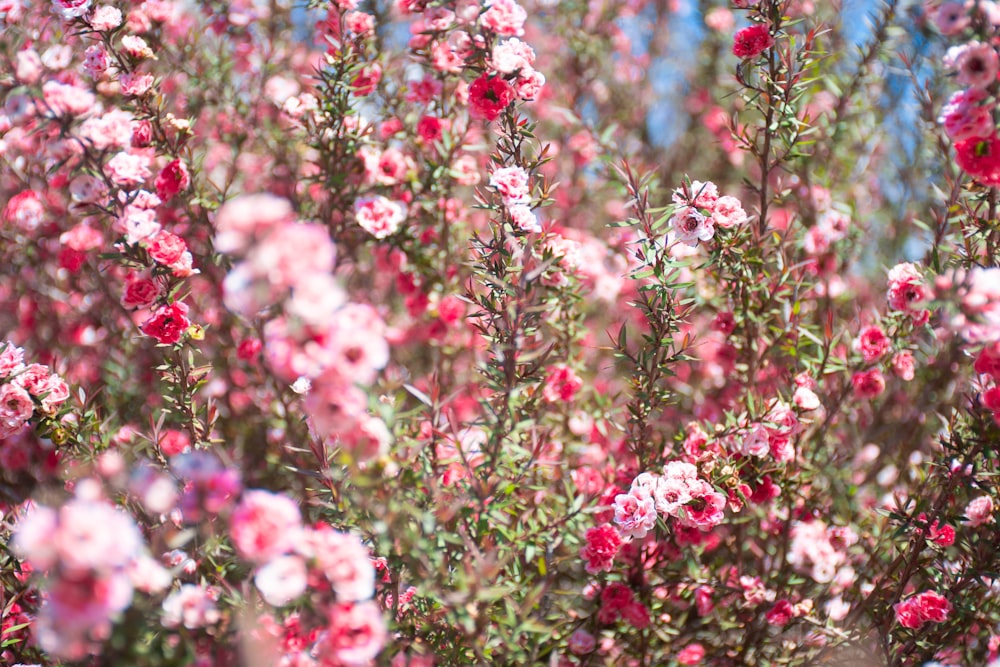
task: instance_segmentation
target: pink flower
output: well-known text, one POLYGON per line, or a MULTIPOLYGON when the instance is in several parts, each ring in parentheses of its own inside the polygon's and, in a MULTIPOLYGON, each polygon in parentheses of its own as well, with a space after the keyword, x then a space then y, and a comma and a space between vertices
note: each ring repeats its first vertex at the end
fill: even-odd
POLYGON ((515 204, 508 207, 508 213, 514 226, 518 229, 526 233, 540 233, 542 229, 537 217, 529 205, 523 204, 515 204))
POLYGON ((695 605, 699 616, 706 617, 714 610, 715 606, 714 602, 712 598, 714 591, 711 587, 702 585, 695 590, 695 605))
POLYGON ((769 624, 781 627, 786 626, 794 616, 794 610, 791 604, 788 600, 780 600, 766 613, 765 618, 769 624))
POLYGON ((24 190, 9 199, 3 210, 3 221, 16 225, 23 230, 29 231, 35 229, 43 219, 45 212, 39 193, 32 190, 24 190))
POLYGON ((1000 57, 992 45, 973 41, 968 43, 949 49, 945 57, 945 64, 958 71, 957 79, 959 84, 979 88, 986 88, 994 82, 1000 69, 1000 57))
POLYGON ((360 226, 378 239, 383 239, 397 232, 405 217, 405 209, 398 203, 390 200, 385 197, 379 195, 373 198, 360 199, 355 204, 356 219, 360 226))
POLYGON ((305 562, 300 556, 288 555, 277 557, 261 567, 256 572, 254 579, 256 586, 267 603, 273 606, 281 607, 286 605, 303 594, 307 588, 307 570, 305 562))
POLYGON ((942 110, 936 122, 943 125, 946 132, 951 139, 956 142, 971 139, 979 139, 986 138, 993 134, 994 130, 992 119, 993 103, 981 104, 987 97, 986 93, 980 88, 972 88, 954 93, 942 110))
POLYGON ((68 20, 86 15, 90 8, 91 0, 52 0, 53 10, 64 19, 68 20))
POLYGON ((176 302, 169 305, 162 306, 154 312, 153 316, 141 326, 141 330, 145 335, 155 338, 159 344, 175 345, 191 325, 190 321, 187 317, 188 307, 182 302, 176 302))
POLYGON ((977 498, 970 502, 965 509, 964 513, 967 518, 965 523, 972 527, 976 527, 988 524, 994 521, 993 514, 994 508, 994 504, 991 496, 985 495, 977 498))
POLYGON ((923 277, 917 266, 911 263, 903 263, 895 265, 888 273, 888 301, 891 309, 912 312, 916 306, 927 298, 928 293, 923 283, 923 277))
POLYGON ((96 44, 88 47, 84 53, 83 70, 90 76, 95 79, 100 79, 108 69, 110 62, 108 55, 102 44, 96 44))
POLYGON ((375 90, 382 77, 382 67, 377 63, 373 63, 365 66, 361 69, 360 73, 356 75, 352 83, 354 90, 353 95, 357 97, 367 96, 375 90))
POLYGON ((183 584, 179 589, 168 596, 162 603, 163 616, 162 621, 163 626, 169 628, 176 628, 182 625, 190 630, 216 625, 222 616, 215 605, 215 594, 206 587, 192 584, 183 584))
POLYGON ((905 381, 910 381, 914 379, 915 375, 915 365, 914 358, 911 352, 907 350, 903 350, 894 355, 891 362, 894 374, 901 379, 905 381))
POLYGON ((621 615, 623 619, 635 628, 640 630, 646 628, 651 621, 649 611, 646 606, 637 600, 633 600, 632 602, 621 609, 621 615))
POLYGON ((487 10, 480 18, 480 22, 483 27, 500 35, 520 36, 524 34, 523 26, 527 18, 527 12, 513 0, 492 0, 487 10))
POLYGON ((121 25, 123 21, 123 16, 121 11, 115 7, 107 5, 103 5, 96 8, 89 21, 92 28, 98 31, 109 31, 121 25))
POLYGON ((988 344, 981 350, 974 363, 974 368, 975 372, 993 377, 996 380, 1000 380, 1000 341, 995 341, 988 344))
POLYGON ((119 77, 119 84, 121 88, 122 94, 128 97, 140 97, 144 95, 151 89, 154 82, 154 77, 150 74, 145 74, 138 72, 124 73, 119 77))
POLYGON ((82 123, 79 130, 80 138, 90 142, 97 150, 120 149, 130 146, 133 130, 133 116, 127 112, 115 109, 108 112, 98 117, 89 118, 82 123))
POLYGON ((50 375, 49 367, 41 364, 30 364, 17 374, 13 381, 17 385, 29 392, 33 397, 38 398, 46 389, 50 375))
POLYGON ((156 179, 156 186, 157 194, 163 201, 167 201, 177 194, 185 190, 189 187, 191 181, 189 173, 184 162, 179 159, 175 159, 165 166, 156 179))
POLYGON ((567 403, 573 400, 577 392, 584 384, 571 367, 561 364, 548 368, 543 388, 543 398, 548 402, 553 403, 558 402, 567 403))
POLYGON ((0 379, 6 378, 18 372, 24 367, 23 360, 23 350, 9 342, 0 342, 0 379))
POLYGON ((691 495, 691 499, 683 508, 683 513, 678 517, 681 524, 690 527, 696 527, 704 531, 708 530, 721 523, 724 518, 724 512, 727 501, 726 496, 718 492, 708 483, 702 480, 696 480, 689 488, 691 495))
POLYGON ((770 453, 770 441, 768 433, 766 429, 763 425, 758 423, 752 426, 743 433, 743 437, 740 446, 740 452, 747 456, 763 457, 770 453))
POLYGON ((186 242, 181 238, 171 233, 164 231, 160 231, 150 242, 147 250, 151 258, 161 265, 171 266, 180 261, 182 257, 187 250, 186 242))
POLYGON ((954 544, 956 535, 955 530, 952 526, 945 524, 941 524, 936 520, 929 526, 928 535, 931 541, 941 546, 950 546, 954 544))
POLYGON ((237 197, 227 202, 218 210, 215 221, 215 234, 214 244, 217 251, 225 253, 236 253, 246 251, 255 238, 262 238, 278 226, 294 219, 294 212, 288 200, 270 194, 264 193, 237 197))
POLYGON ((41 77, 43 65, 37 52, 32 49, 24 49, 16 53, 15 76, 18 81, 30 85, 37 83, 41 77))
POLYGON ((774 39, 770 32, 770 26, 763 24, 756 24, 741 30, 736 33, 732 50, 733 54, 742 59, 754 58, 758 56, 774 44, 774 39))
POLYGON ((489 185, 497 190, 506 206, 510 206, 514 204, 524 204, 530 202, 530 192, 529 175, 524 169, 518 166, 512 166, 495 169, 491 175, 489 185))
POLYGON ((970 25, 971 21, 969 9, 965 2, 956 2, 950 1, 942 3, 933 16, 933 20, 941 33, 947 36, 957 35, 970 25))
POLYGON ((897 621, 904 627, 910 629, 917 629, 927 622, 941 623, 946 620, 951 610, 951 606, 947 599, 932 591, 925 591, 900 602, 894 605, 897 621))
POLYGON ((428 143, 433 143, 440 140, 443 136, 444 124, 440 118, 429 115, 424 115, 418 121, 415 129, 422 140, 428 143))
POLYGON ((230 518, 230 534, 233 542, 240 555, 253 562, 264 563, 293 550, 301 532, 301 517, 296 503, 286 496, 272 493, 262 490, 248 490, 230 518))
POLYGON ((128 187, 132 187, 140 184, 151 176, 151 172, 149 168, 149 158, 144 156, 131 154, 123 151, 116 154, 106 165, 106 173, 116 185, 128 187))
POLYGON ((372 601, 363 602, 338 602, 329 609, 329 622, 325 636, 317 643, 317 651, 321 660, 353 667, 369 664, 381 651, 387 638, 387 631, 378 605, 372 601))
POLYGON ((354 384, 358 383, 367 385, 374 382, 378 370, 384 368, 389 360, 389 347, 385 337, 385 324, 374 307, 367 304, 351 303, 340 308, 334 313, 327 336, 325 351, 329 356, 325 359, 326 367, 339 378, 354 384))
POLYGON ((596 640, 592 634, 579 627, 569 638, 567 646, 570 652, 575 655, 582 656, 593 652, 596 647, 596 640))
POLYGON ((800 386, 796 388, 793 397, 793 403, 800 409, 806 411, 811 411, 821 407, 821 401, 815 392, 810 388, 806 386, 800 386))
POLYGON ((612 570, 614 559, 622 543, 621 537, 616 529, 608 524, 588 529, 585 534, 585 545, 579 554, 586 562, 585 570, 593 575, 603 571, 608 572, 612 570))
POLYGON ((133 205, 127 205, 116 222, 116 228, 125 234, 127 243, 138 243, 160 233, 161 226, 156 220, 156 211, 152 209, 146 209, 133 205))
POLYGON ((188 451, 192 448, 189 436, 182 431, 174 429, 168 429, 160 434, 158 445, 163 455, 169 457, 173 457, 188 451))
POLYGON ((986 137, 969 139, 955 143, 956 162, 961 169, 986 185, 1000 185, 1000 138, 994 135, 986 137))
POLYGON ((860 399, 865 400, 874 399, 883 393, 885 389, 885 381, 880 370, 876 368, 865 372, 857 372, 853 375, 851 380, 855 396, 860 399))
POLYGON ((535 60, 535 52, 529 45, 516 38, 512 38, 496 44, 493 49, 490 65, 495 72, 506 75, 513 74, 518 71, 530 69, 535 60))
POLYGON ((499 77, 490 77, 484 73, 471 84, 468 91, 469 95, 470 115, 475 118, 479 118, 489 121, 495 120, 507 107, 514 100, 514 92, 509 83, 499 77))
POLYGON ((622 535, 628 538, 644 538, 649 531, 654 529, 658 517, 654 497, 640 493, 616 494, 614 502, 614 521, 617 525, 622 535))
MULTIPOLYGON (((720 198, 718 188, 713 182, 705 182, 694 180, 688 185, 675 189, 672 195, 672 201, 680 207, 687 206, 710 211, 714 210, 720 198)), ((724 204, 724 208, 731 207, 731 202, 724 204)), ((736 199, 731 197, 727 199, 736 199)))
POLYGON ((678 654, 677 659, 679 664, 687 666, 697 665, 701 663, 705 656, 705 649, 701 644, 696 643, 685 646, 678 654))
POLYGON ((861 352, 865 362, 870 363, 882 357, 891 347, 891 341, 880 327, 876 325, 872 325, 863 329, 855 341, 854 346, 855 350, 861 352))
POLYGON ((714 224, 722 228, 728 229, 747 222, 748 217, 739 200, 734 197, 728 196, 724 196, 719 198, 712 209, 712 217, 714 224))
POLYGON ((375 573, 369 551, 357 536, 336 531, 326 525, 319 525, 314 528, 306 529, 300 544, 299 551, 305 556, 315 561, 317 567, 331 584, 338 600, 345 601, 357 601, 370 599, 374 595, 375 573))
POLYGON ((546 79, 544 75, 536 70, 532 69, 521 70, 514 84, 513 88, 515 96, 519 99, 524 100, 533 100, 538 98, 542 91, 546 83, 546 79))
POLYGON ((20 428, 32 417, 34 410, 34 402, 29 392, 17 383, 8 383, 0 386, 0 438, 8 436, 20 428))
POLYGON ((712 219, 702 214, 695 207, 683 207, 668 221, 672 231, 672 237, 671 241, 682 242, 691 247, 696 247, 700 241, 710 241, 714 236, 715 231, 712 219))
POLYGON ((367 35, 374 31, 375 16, 359 11, 350 11, 345 16, 345 24, 348 30, 358 35, 367 35))

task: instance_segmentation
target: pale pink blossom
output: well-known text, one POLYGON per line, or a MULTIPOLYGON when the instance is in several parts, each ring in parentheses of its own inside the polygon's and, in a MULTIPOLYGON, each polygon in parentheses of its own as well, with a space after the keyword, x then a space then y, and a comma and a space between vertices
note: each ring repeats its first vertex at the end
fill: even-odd
POLYGON ((681 242, 691 247, 696 247, 699 243, 711 240, 715 233, 713 220, 699 212, 697 208, 687 206, 680 209, 670 218, 669 225, 671 229, 671 242, 681 242))
POLYGON ((91 0, 52 0, 52 6, 54 11, 65 20, 68 20, 81 17, 86 15, 90 9, 91 4, 91 0))
POLYGON ((76 117, 81 116, 93 110, 96 103, 96 97, 89 91, 76 85, 66 84, 52 80, 46 82, 42 88, 42 97, 49 116, 69 116, 76 117))
POLYGON ((123 17, 122 13, 118 8, 108 5, 101 5, 95 9, 89 20, 91 26, 94 30, 101 31, 109 31, 121 25, 123 21, 123 17))
POLYGON ((512 38, 498 43, 494 46, 490 63, 493 70, 502 74, 511 74, 521 70, 529 70, 535 61, 535 52, 529 45, 517 38, 512 38))
POLYGON ((405 210, 400 204, 383 196, 379 195, 372 198, 359 199, 355 205, 355 213, 358 224, 377 239, 383 239, 397 232, 405 217, 405 210))
POLYGON ((616 495, 614 503, 614 521, 622 535, 627 538, 644 538, 649 531, 654 529, 658 517, 653 497, 640 494, 627 493, 616 495))
POLYGON ((238 253, 247 250, 254 240, 263 238, 276 227, 293 219, 294 215, 290 202, 274 195, 264 194, 245 195, 232 199, 220 207, 216 215, 214 246, 221 253, 238 253))
POLYGON ((150 164, 150 159, 146 156, 134 154, 122 151, 110 159, 105 166, 107 174, 116 185, 128 187, 136 186, 151 177, 150 164))
POLYGON ((976 527, 992 523, 994 522, 993 514, 994 508, 994 504, 991 496, 985 495, 972 500, 966 507, 964 513, 967 518, 965 523, 970 526, 976 527))
POLYGON ((946 54, 944 61, 946 66, 957 71, 957 80, 959 84, 979 88, 985 88, 995 82, 1000 68, 1000 57, 992 45, 974 41, 959 46, 951 47, 946 54))
POLYGON ((215 595, 207 587, 191 584, 183 584, 178 590, 170 594, 162 603, 162 623, 165 628, 177 628, 182 626, 190 630, 212 626, 219 622, 221 615, 215 603, 215 595))
POLYGON ((518 166, 496 168, 491 175, 489 183, 501 196, 503 203, 508 207, 515 204, 527 204, 530 200, 530 185, 528 173, 522 168, 518 166))
POLYGON ((519 36, 524 34, 523 26, 527 18, 527 12, 514 0, 492 0, 489 4, 487 11, 480 16, 480 23, 485 29, 490 30, 500 35, 519 36))
POLYGON ((357 536, 352 534, 339 532, 325 525, 305 530, 298 551, 314 562, 317 568, 329 581, 338 599, 344 601, 357 601, 370 599, 374 595, 375 573, 369 551, 357 536))
POLYGON ((747 214, 743 208, 741 203, 737 198, 729 196, 722 196, 716 201, 712 209, 712 219, 715 225, 725 229, 731 228, 746 223, 748 219, 747 214))
POLYGON ((308 575, 305 562, 302 557, 294 555, 278 556, 257 569, 254 579, 257 588, 266 602, 272 606, 281 607, 286 605, 300 596, 306 591, 308 583, 308 575))
POLYGON ((718 188, 713 182, 704 182, 695 180, 685 187, 675 189, 672 195, 672 201, 679 207, 691 207, 711 211, 715 208, 720 197, 718 188))
POLYGON ((289 497, 262 490, 250 490, 245 492, 241 501, 234 511, 230 519, 230 534, 237 551, 245 558, 260 564, 291 551, 297 542, 301 531, 301 517, 297 506, 289 497))
POLYGON ((144 95, 151 89, 154 82, 154 75, 135 72, 130 73, 123 73, 119 78, 119 83, 123 94, 128 97, 140 97, 144 95))
POLYGON ((969 26, 971 22, 970 9, 967 2, 960 2, 948 1, 942 3, 933 15, 933 21, 943 35, 950 36, 959 34, 969 26))

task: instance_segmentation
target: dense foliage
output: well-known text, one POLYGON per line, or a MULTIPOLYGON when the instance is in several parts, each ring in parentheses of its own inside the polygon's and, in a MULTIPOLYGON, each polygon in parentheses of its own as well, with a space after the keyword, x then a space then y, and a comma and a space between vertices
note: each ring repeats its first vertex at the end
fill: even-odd
POLYGON ((989 0, 814 3, 807 0, 301 0, 0 0, 0 609, 0 658, 8 665, 328 667, 363 665, 989 665, 1000 655, 1000 533, 996 525, 1000 468, 1000 81, 1000 6, 989 0))

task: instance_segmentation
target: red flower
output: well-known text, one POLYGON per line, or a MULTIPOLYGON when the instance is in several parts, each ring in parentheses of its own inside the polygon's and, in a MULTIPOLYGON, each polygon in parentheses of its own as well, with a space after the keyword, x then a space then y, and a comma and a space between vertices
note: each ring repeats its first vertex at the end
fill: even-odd
POLYGON ((581 551, 581 557, 587 561, 586 570, 591 573, 596 573, 602 571, 610 571, 615 557, 622 543, 621 536, 613 526, 607 525, 589 528, 585 535, 586 545, 581 551))
POLYGON ((484 73, 470 85, 469 92, 470 113, 474 117, 491 121, 495 120, 514 98, 514 91, 507 81, 498 77, 491 78, 484 73))
POLYGON ((770 33, 770 27, 765 24, 757 24, 738 31, 734 37, 733 52, 737 57, 744 59, 754 58, 774 44, 774 39, 770 33))
POLYGON ((374 63, 363 68, 360 73, 356 76, 352 82, 352 87, 355 89, 353 93, 355 97, 367 96, 375 90, 382 77, 382 70, 380 64, 374 63))
POLYGON ((149 245, 148 251, 151 257, 158 263, 166 266, 170 266, 180 260, 183 254, 187 249, 186 242, 181 238, 169 232, 161 231, 156 236, 149 245))
POLYGON ((988 138, 975 138, 955 143, 956 157, 956 163, 969 174, 986 185, 1000 185, 1000 139, 995 136, 988 138))
POLYGON ((857 372, 852 377, 852 384, 855 396, 861 400, 874 399, 883 393, 885 389, 885 381, 881 373, 878 369, 872 369, 866 372, 857 372))
POLYGON ((141 330, 145 335, 153 337, 161 344, 174 344, 178 342, 183 334, 189 327, 191 323, 186 316, 188 308, 185 304, 179 302, 160 307, 149 320, 142 325, 141 330))
POLYGON ((164 167, 156 179, 156 185, 157 195, 164 201, 168 200, 180 192, 188 188, 190 184, 190 176, 186 166, 180 159, 175 159, 164 167))

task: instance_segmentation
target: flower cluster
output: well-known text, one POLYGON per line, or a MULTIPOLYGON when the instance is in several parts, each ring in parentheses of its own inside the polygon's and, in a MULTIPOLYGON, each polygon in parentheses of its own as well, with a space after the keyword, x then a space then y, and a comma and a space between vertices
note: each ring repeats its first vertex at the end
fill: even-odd
POLYGON ((946 621, 951 610, 951 604, 946 598, 933 591, 926 591, 910 597, 894 605, 897 620, 902 627, 909 629, 918 629, 927 622, 940 623, 946 621))
POLYGON ((41 648, 56 656, 71 660, 78 660, 92 653, 96 644, 110 636, 112 623, 131 603, 135 588, 151 593, 166 590, 171 580, 169 573, 144 554, 142 538, 132 518, 100 497, 99 483, 84 480, 78 483, 76 497, 58 508, 35 505, 18 521, 12 545, 16 553, 35 570, 46 574, 45 597, 33 626, 41 648))
POLYGON ((672 518, 679 526, 709 530, 723 521, 727 498, 716 490, 709 482, 699 477, 697 468, 692 464, 680 461, 673 461, 665 464, 662 474, 642 473, 634 479, 627 493, 616 495, 614 503, 614 521, 624 537, 641 538, 655 527, 659 517, 668 522, 672 518))
POLYGON ((715 226, 728 229, 744 224, 749 220, 738 198, 726 195, 720 197, 718 187, 712 182, 694 181, 674 191, 673 202, 677 208, 670 220, 670 243, 683 243, 694 248, 701 242, 707 242, 715 236, 715 226))
POLYGON ((66 383, 58 374, 52 373, 48 366, 36 363, 24 364, 24 351, 8 341, 0 344, 0 442, 21 431, 36 414, 54 415, 59 408, 69 397, 69 389, 66 383))
POLYGON ((217 213, 215 242, 217 249, 243 258, 224 279, 226 306, 246 318, 258 317, 265 308, 280 304, 284 313, 266 322, 263 353, 272 372, 287 382, 308 381, 310 389, 304 406, 317 430, 325 436, 341 436, 341 443, 363 459, 373 458, 388 444, 388 434, 382 422, 368 415, 365 395, 358 385, 370 385, 388 361, 389 350, 383 321, 370 305, 349 302, 333 273, 336 250, 325 229, 319 224, 297 222, 288 201, 266 194, 241 197, 226 203, 217 213))

